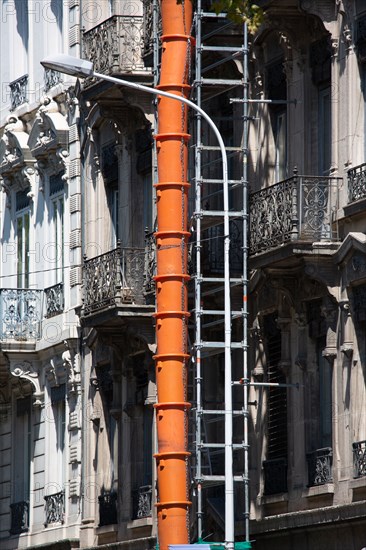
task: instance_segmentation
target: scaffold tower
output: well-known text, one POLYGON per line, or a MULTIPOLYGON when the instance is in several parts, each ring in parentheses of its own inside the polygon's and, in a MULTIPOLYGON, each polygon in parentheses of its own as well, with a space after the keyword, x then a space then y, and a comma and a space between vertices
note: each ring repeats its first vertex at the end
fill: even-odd
POLYGON ((249 535, 248 422, 247 310, 247 186, 248 82, 248 46, 246 25, 241 28, 229 21, 226 14, 210 12, 202 0, 197 0, 194 20, 194 31, 196 42, 193 87, 193 101, 210 115, 219 129, 224 141, 228 163, 228 180, 226 190, 222 174, 222 157, 215 137, 199 115, 194 116, 192 152, 193 164, 191 178, 195 193, 192 221, 194 239, 193 258, 194 304, 192 314, 194 339, 192 343, 195 389, 193 400, 192 475, 196 499, 197 531, 198 541, 213 542, 206 527, 207 515, 211 513, 222 526, 226 549, 233 549, 235 540, 245 541, 243 547, 250 548, 249 535))

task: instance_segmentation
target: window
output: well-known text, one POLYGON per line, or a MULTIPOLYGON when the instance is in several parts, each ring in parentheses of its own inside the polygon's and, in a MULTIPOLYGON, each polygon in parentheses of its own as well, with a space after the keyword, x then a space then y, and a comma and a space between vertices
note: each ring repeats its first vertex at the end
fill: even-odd
POLYGON ((16 193, 16 230, 17 252, 17 288, 29 288, 29 249, 30 213, 29 209, 30 201, 26 191, 20 191, 16 193))
POLYGON ((14 429, 13 432, 13 478, 12 493, 11 516, 11 534, 19 534, 28 530, 29 522, 30 475, 31 453, 31 395, 22 399, 17 399, 15 403, 14 429))
POLYGON ((135 135, 135 144, 137 156, 136 167, 137 173, 141 176, 143 184, 143 219, 144 229, 150 231, 152 230, 153 216, 152 183, 152 141, 150 128, 138 130, 135 135))
MULTIPOLYGON (((268 495, 285 492, 287 491, 287 398, 286 389, 279 387, 273 386, 268 388, 267 399, 267 459, 263 462, 264 474, 264 493, 268 495)), ((286 378, 280 368, 281 354, 281 332, 276 324, 277 314, 275 313, 265 317, 264 324, 264 331, 266 339, 267 375, 267 381, 270 383, 277 383, 281 384, 286 382, 286 378)))
POLYGON ((318 152, 319 160, 319 175, 328 175, 331 167, 331 91, 330 87, 326 87, 326 88, 319 90, 318 97, 319 104, 318 131, 319 148, 318 152))
POLYGON ((287 176, 287 114, 285 109, 284 111, 276 113, 275 118, 274 130, 275 146, 275 181, 278 182, 284 180, 287 176))
POLYGON ((45 526, 55 523, 63 523, 65 511, 65 492, 66 470, 66 408, 65 398, 66 396, 66 388, 65 384, 61 384, 50 389, 50 406, 46 409, 47 419, 47 451, 46 456, 48 459, 48 481, 45 488, 45 526))
POLYGON ((317 341, 317 351, 319 371, 319 440, 319 448, 328 447, 332 447, 332 368, 328 361, 323 357, 322 353, 326 346, 325 338, 319 338, 317 341))
POLYGON ((119 204, 119 195, 118 188, 113 186, 109 189, 108 198, 108 204, 111 217, 111 247, 116 249, 118 239, 119 231, 119 222, 118 218, 119 204))
POLYGON ((266 70, 267 76, 267 89, 268 99, 277 101, 282 103, 271 103, 269 109, 273 136, 274 148, 274 171, 273 175, 275 183, 284 179, 287 177, 287 110, 286 106, 287 94, 287 84, 286 75, 283 67, 284 63, 284 59, 282 58, 268 65, 266 70))
POLYGON ((54 283, 56 284, 63 281, 64 255, 64 188, 63 173, 58 173, 60 174, 50 176, 49 183, 50 207, 50 215, 52 222, 52 241, 49 245, 46 257, 52 264, 50 267, 54 273, 54 283))
POLYGON ((65 384, 61 384, 61 385, 51 388, 51 402, 54 427, 54 435, 51 448, 51 454, 53 458, 53 463, 55 478, 60 491, 64 488, 65 480, 65 439, 66 417, 65 399, 66 395, 66 388, 65 384))
POLYGON ((114 142, 113 143, 106 145, 102 148, 102 172, 104 181, 106 188, 107 202, 110 215, 110 243, 111 248, 116 248, 119 235, 119 204, 118 181, 118 159, 116 153, 116 146, 114 142))

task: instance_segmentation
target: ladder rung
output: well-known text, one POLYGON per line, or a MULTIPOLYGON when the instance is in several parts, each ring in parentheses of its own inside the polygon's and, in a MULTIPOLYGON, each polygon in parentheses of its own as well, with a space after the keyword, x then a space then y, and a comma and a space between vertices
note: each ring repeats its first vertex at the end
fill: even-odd
POLYGON ((218 211, 212 210, 203 210, 199 211, 195 211, 193 214, 193 217, 210 217, 208 216, 217 217, 225 217, 223 216, 227 215, 230 217, 234 217, 239 218, 244 216, 244 212, 242 211, 226 211, 228 212, 216 210, 218 211))
MULTIPOLYGON (((225 447, 225 443, 201 443, 197 446, 204 449, 212 448, 215 449, 224 449, 225 447)), ((243 448, 243 444, 231 444, 231 447, 234 449, 241 449, 243 448)))
MULTIPOLYGON (((199 477, 200 480, 205 481, 225 481, 226 476, 224 475, 203 475, 199 477)), ((234 481, 239 482, 240 482, 244 481, 243 476, 236 475, 234 476, 233 477, 234 481)))
MULTIPOLYGON (((221 151, 220 147, 218 146, 211 146, 205 145, 201 145, 200 144, 199 149, 206 151, 221 151)), ((227 146, 225 146, 225 150, 231 152, 241 152, 243 151, 243 147, 227 146)))
MULTIPOLYGON (((224 283, 226 278, 222 277, 201 277, 197 278, 197 276, 193 274, 192 279, 197 279, 197 283, 224 283)), ((230 278, 230 282, 232 285, 236 285, 241 283, 243 282, 242 278, 230 278)))
POLYGON ((243 84, 243 80, 231 79, 216 79, 202 78, 204 79, 197 80, 196 79, 195 84, 208 85, 220 85, 228 87, 231 86, 242 86, 243 84))
MULTIPOLYGON (((192 312, 201 315, 216 315, 220 316, 225 314, 225 310, 197 310, 193 309, 192 312)), ((239 316, 243 315, 243 311, 241 310, 239 311, 231 310, 230 314, 233 316, 239 316)))
MULTIPOLYGON (((225 348, 225 342, 216 342, 214 341, 210 342, 204 341, 199 342, 201 343, 196 343, 193 345, 197 348, 206 349, 221 349, 225 348)), ((243 342, 231 342, 230 347, 232 349, 243 349, 244 345, 243 342)))
MULTIPOLYGON (((224 415, 228 412, 225 410, 214 410, 202 409, 196 412, 199 416, 200 414, 205 415, 216 415, 214 414, 220 415, 224 415)), ((242 410, 232 410, 232 414, 235 415, 244 415, 244 411, 242 410)))
POLYGON ((211 46, 201 45, 200 49, 203 51, 210 51, 229 52, 233 52, 238 54, 243 52, 245 48, 242 48, 234 46, 211 46))
MULTIPOLYGON (((205 179, 201 178, 199 181, 199 183, 214 184, 223 184, 223 180, 221 179, 205 179)), ((243 184, 243 181, 241 180, 228 180, 228 184, 231 185, 239 185, 243 184)))

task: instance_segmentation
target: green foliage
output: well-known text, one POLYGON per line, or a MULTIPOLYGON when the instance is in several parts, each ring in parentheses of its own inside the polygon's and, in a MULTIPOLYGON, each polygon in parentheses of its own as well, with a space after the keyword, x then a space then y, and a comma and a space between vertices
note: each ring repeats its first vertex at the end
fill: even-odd
POLYGON ((264 16, 263 10, 258 5, 246 0, 215 0, 213 4, 213 8, 216 13, 225 12, 232 21, 239 24, 246 22, 250 33, 255 33, 262 23, 264 16))

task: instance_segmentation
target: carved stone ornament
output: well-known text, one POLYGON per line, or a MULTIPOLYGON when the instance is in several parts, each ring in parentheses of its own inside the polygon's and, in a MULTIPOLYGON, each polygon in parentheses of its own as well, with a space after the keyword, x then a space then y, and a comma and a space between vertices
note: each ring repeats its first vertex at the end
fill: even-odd
POLYGON ((39 108, 30 133, 28 143, 32 155, 38 160, 37 167, 41 172, 48 169, 51 172, 56 173, 67 170, 68 145, 69 127, 65 117, 60 113, 58 104, 49 97, 45 97, 42 102, 42 106, 39 108))
POLYGON ((342 312, 343 331, 343 342, 341 346, 341 351, 346 357, 350 359, 352 357, 354 348, 353 336, 352 321, 352 314, 349 300, 343 300, 340 304, 342 312))
POLYGON ((20 362, 10 362, 10 373, 14 376, 26 380, 31 383, 34 389, 33 398, 33 407, 39 407, 43 406, 44 402, 44 393, 41 389, 40 384, 38 370, 30 362, 26 361, 20 362))
MULTIPOLYGON (((32 155, 27 142, 29 137, 24 128, 23 122, 15 116, 10 116, 4 130, 4 133, 0 141, 0 176, 2 179, 2 188, 10 197, 10 189, 15 188, 18 190, 24 190, 30 188, 29 196, 33 197, 32 189, 34 189, 35 173, 34 165, 35 161, 32 155)), ((10 206, 10 200, 6 206, 10 206)))
POLYGON ((65 340, 64 342, 66 350, 62 353, 62 357, 63 365, 66 370, 68 377, 68 386, 69 394, 73 394, 77 393, 80 388, 81 379, 80 376, 80 355, 76 352, 74 348, 68 340, 65 340))
POLYGON ((51 384, 57 386, 63 383, 66 370, 64 364, 59 357, 56 356, 51 358, 48 364, 45 369, 46 375, 51 384))

